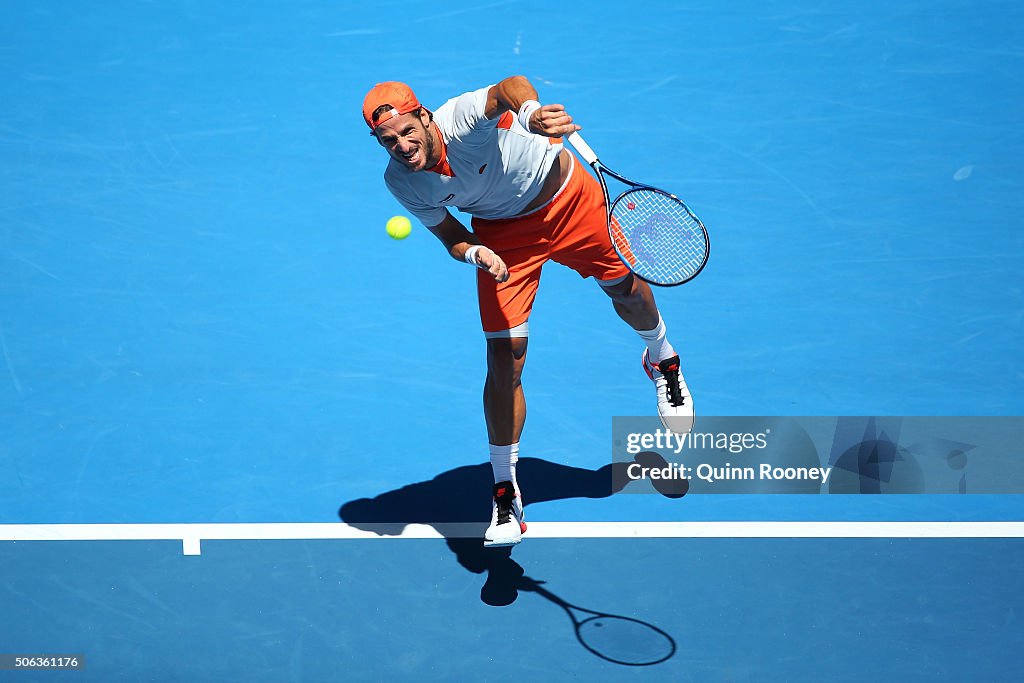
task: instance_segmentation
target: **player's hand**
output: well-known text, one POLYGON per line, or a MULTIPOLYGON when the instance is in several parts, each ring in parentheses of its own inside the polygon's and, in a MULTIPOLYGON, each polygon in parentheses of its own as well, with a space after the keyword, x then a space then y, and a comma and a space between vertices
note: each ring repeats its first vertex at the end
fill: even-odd
POLYGON ((581 130, 581 126, 574 124, 572 118, 566 111, 564 106, 560 104, 543 105, 530 116, 530 130, 535 133, 549 137, 560 137, 581 130))
POLYGON ((495 279, 499 283, 507 281, 509 277, 508 269, 502 258, 488 248, 484 247, 476 253, 477 266, 491 274, 495 279))

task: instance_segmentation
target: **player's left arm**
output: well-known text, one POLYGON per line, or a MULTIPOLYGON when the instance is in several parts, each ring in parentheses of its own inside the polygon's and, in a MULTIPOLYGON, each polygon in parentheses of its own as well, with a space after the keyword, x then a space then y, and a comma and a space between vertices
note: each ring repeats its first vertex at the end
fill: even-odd
POLYGON ((526 77, 518 75, 505 78, 488 90, 484 114, 489 119, 496 119, 508 110, 520 116, 520 123, 524 123, 531 132, 550 137, 559 137, 580 130, 580 126, 575 124, 563 105, 559 104, 547 104, 536 107, 530 107, 524 112, 523 105, 532 102, 538 102, 538 92, 526 77))
POLYGON ((458 261, 467 261, 467 252, 475 248, 471 263, 491 274, 497 282, 504 282, 509 279, 508 268, 500 256, 486 246, 482 245, 478 237, 463 226, 459 220, 446 211, 446 216, 442 222, 428 228, 442 243, 454 259, 458 261))

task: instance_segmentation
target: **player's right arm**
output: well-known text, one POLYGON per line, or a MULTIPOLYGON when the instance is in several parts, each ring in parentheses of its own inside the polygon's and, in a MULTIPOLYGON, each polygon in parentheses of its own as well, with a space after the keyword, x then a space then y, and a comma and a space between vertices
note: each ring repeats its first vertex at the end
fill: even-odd
POLYGON ((505 262, 498 255, 485 246, 481 245, 477 236, 469 230, 448 211, 440 224, 428 228, 442 243, 453 258, 459 261, 466 261, 466 253, 473 247, 480 244, 481 248, 475 251, 473 264, 487 271, 499 282, 508 281, 509 275, 505 262))
POLYGON ((536 89, 526 77, 517 75, 502 80, 488 90, 484 113, 488 119, 495 119, 508 110, 519 114, 520 122, 528 131, 548 137, 560 137, 582 129, 579 125, 574 123, 572 118, 561 104, 552 104, 542 105, 538 102, 539 96, 536 89), (529 102, 535 103, 524 112, 523 106, 529 102))

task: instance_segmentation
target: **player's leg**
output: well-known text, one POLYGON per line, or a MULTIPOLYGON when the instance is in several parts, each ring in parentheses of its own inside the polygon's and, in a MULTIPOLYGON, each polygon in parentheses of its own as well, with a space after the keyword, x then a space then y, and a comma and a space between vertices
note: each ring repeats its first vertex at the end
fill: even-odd
POLYGON ((668 339, 666 325, 659 312, 650 285, 631 274, 599 282, 601 288, 612 300, 616 313, 637 332, 646 345, 642 358, 643 368, 655 385, 659 415, 665 427, 679 434, 686 434, 692 429, 694 421, 693 400, 681 371, 680 358, 668 339))
POLYGON ((509 269, 509 280, 499 284, 487 273, 478 270, 478 295, 482 325, 487 339, 487 375, 484 386, 483 404, 488 433, 490 457, 494 480, 491 524, 485 533, 484 543, 488 546, 506 546, 518 543, 526 526, 523 520, 523 507, 515 471, 520 438, 526 418, 526 402, 521 379, 528 345, 528 320, 539 282, 541 269, 546 259, 545 251, 528 237, 518 244, 507 236, 517 231, 498 230, 491 234, 483 222, 475 220, 474 226, 484 243, 501 255, 509 269))
POLYGON ((632 274, 616 253, 608 234, 603 194, 597 181, 590 175, 576 168, 559 204, 564 210, 552 219, 560 222, 551 252, 551 259, 573 268, 584 277, 594 277, 612 300, 616 313, 637 332, 646 345, 643 360, 644 369, 656 386, 658 411, 664 426, 678 433, 690 432, 693 422, 693 404, 680 369, 679 357, 668 340, 666 329, 650 286, 632 274))
POLYGON ((630 274, 603 281, 598 279, 603 291, 612 299, 614 309, 621 319, 637 331, 655 330, 661 317, 656 304, 653 292, 648 284, 630 274))
POLYGON ((528 338, 522 337, 488 337, 487 342, 487 374, 484 390, 484 410, 490 444, 494 446, 507 446, 518 444, 526 418, 526 403, 521 380, 522 371, 525 364, 528 338))
MULTIPOLYGON (((516 473, 520 437, 526 420, 526 403, 521 380, 527 349, 528 337, 489 337, 487 341, 487 376, 483 393, 484 412, 488 430, 490 457, 494 482, 491 523, 485 533, 485 546, 503 546, 518 543, 526 527, 516 473)), ((526 332, 524 324, 509 333, 526 332)))

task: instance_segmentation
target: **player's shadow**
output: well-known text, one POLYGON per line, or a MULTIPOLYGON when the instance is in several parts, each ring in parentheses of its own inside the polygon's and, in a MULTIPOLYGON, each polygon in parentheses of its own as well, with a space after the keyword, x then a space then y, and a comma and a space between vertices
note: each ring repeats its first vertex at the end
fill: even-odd
MULTIPOLYGON (((344 503, 339 510, 341 520, 355 527, 383 535, 398 535, 411 523, 431 525, 441 533, 461 566, 476 574, 488 574, 481 592, 482 601, 493 606, 508 605, 515 601, 525 570, 511 558, 511 548, 484 548, 482 538, 491 504, 490 493, 493 482, 490 464, 484 463, 446 471, 427 481, 412 484, 368 498, 354 500, 344 503), (479 524, 479 532, 471 538, 446 534, 445 525, 450 523, 479 524)), ((591 470, 563 465, 536 458, 520 458, 517 467, 517 478, 523 485, 527 524, 530 520, 529 507, 536 503, 573 498, 606 498, 625 487, 627 463, 617 463, 591 470)), ((686 490, 662 490, 662 495, 680 498, 686 490)), ((652 456, 661 459, 656 454, 642 453, 636 457, 639 462, 652 456)))

